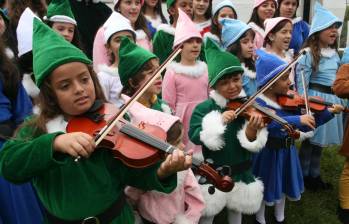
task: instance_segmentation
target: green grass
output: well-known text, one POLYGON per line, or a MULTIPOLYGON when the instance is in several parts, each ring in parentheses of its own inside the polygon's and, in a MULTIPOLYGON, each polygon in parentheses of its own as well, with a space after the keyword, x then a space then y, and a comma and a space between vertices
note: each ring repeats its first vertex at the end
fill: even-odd
MULTIPOLYGON (((333 190, 329 191, 311 192, 307 191, 302 194, 301 200, 296 202, 286 201, 286 208, 285 212, 286 222, 289 224, 340 224, 337 218, 336 211, 338 203, 338 182, 344 162, 344 158, 337 154, 337 149, 332 147, 324 149, 321 164, 321 173, 325 182, 330 182, 334 186, 333 190)), ((226 224, 226 212, 224 211, 216 217, 214 223, 219 224, 226 224)), ((266 217, 267 223, 272 223, 273 215, 273 207, 266 207, 266 217)), ((243 224, 254 224, 254 216, 243 216, 243 224)))

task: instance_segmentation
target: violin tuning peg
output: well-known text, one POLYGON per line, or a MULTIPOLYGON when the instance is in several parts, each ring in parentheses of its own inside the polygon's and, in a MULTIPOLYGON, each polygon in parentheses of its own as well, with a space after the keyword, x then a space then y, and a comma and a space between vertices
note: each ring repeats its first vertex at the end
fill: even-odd
POLYGON ((205 160, 206 163, 210 165, 213 165, 214 163, 214 161, 210 158, 209 158, 205 160))
POLYGON ((198 183, 202 185, 207 183, 207 179, 206 178, 201 176, 198 181, 198 183))
POLYGON ((221 174, 219 175, 226 176, 231 176, 232 170, 231 172, 231 167, 226 165, 225 165, 221 167, 220 168, 219 173, 221 174))
POLYGON ((215 187, 214 186, 210 186, 208 189, 208 193, 212 195, 213 194, 215 193, 215 187))

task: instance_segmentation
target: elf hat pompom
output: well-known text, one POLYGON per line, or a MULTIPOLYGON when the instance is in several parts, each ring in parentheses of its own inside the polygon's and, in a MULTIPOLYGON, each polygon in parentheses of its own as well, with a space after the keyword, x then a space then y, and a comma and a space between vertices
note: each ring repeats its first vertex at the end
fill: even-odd
POLYGON ((58 34, 45 24, 40 21, 36 18, 34 18, 33 43, 33 70, 37 87, 40 87, 44 80, 51 74, 53 70, 62 65, 67 63, 74 62, 80 62, 86 64, 90 64, 92 63, 82 51, 70 43, 65 40, 62 36, 58 34))
POLYGON ((199 31, 196 26, 186 13, 185 13, 179 8, 178 10, 179 14, 175 31, 175 35, 174 39, 173 48, 174 48, 180 44, 192 38, 197 38, 202 39, 202 37, 199 31))
POLYGON ((316 2, 315 3, 314 12, 314 16, 312 21, 309 33, 309 37, 315 33, 326 29, 330 27, 334 24, 337 24, 339 28, 342 24, 342 21, 331 12, 323 7, 320 3, 316 2))
MULTIPOLYGON (((253 9, 257 8, 258 7, 264 3, 265 2, 270 0, 255 0, 254 2, 253 9)), ((278 5, 277 0, 274 1, 277 9, 278 5)))
POLYGON ((47 9, 47 16, 43 19, 53 22, 62 22, 69 23, 75 25, 77 25, 77 23, 73 14, 71 8, 70 4, 68 0, 52 0, 47 9))
POLYGON ((216 1, 212 3, 212 17, 216 15, 216 12, 217 14, 219 10, 225 7, 228 7, 232 9, 237 16, 235 5, 234 7, 234 5, 231 0, 226 0, 220 1, 222 0, 216 0, 216 1))
POLYGON ((209 83, 210 87, 214 86, 220 78, 221 78, 225 75, 234 73, 238 74, 238 73, 242 74, 244 71, 238 58, 232 54, 227 52, 222 49, 220 49, 209 37, 205 45, 205 53, 209 76, 209 83))
POLYGON ((258 49, 256 52, 258 59, 257 57, 256 66, 256 73, 257 87, 259 88, 263 86, 270 80, 274 77, 287 66, 287 63, 279 58, 279 57, 273 54, 270 54, 264 51, 265 50, 258 49))
POLYGON ((130 21, 125 17, 119 13, 114 11, 104 24, 103 26, 104 30, 104 43, 106 44, 111 36, 116 33, 118 32, 125 31, 130 31, 132 34, 135 41, 136 39, 136 34, 131 25, 130 21))
POLYGON ((230 45, 234 43, 243 35, 249 30, 251 29, 251 27, 245 23, 239 20, 232 19, 228 18, 225 18, 220 21, 220 22, 222 25, 222 42, 223 46, 225 49, 229 47, 230 45))
POLYGON ((128 37, 122 37, 122 39, 119 50, 119 63, 118 70, 120 77, 121 82, 123 86, 129 85, 128 84, 128 80, 132 77, 138 73, 145 63, 154 58, 157 58, 154 54, 148 51, 143 48, 138 46, 127 38, 128 37))
POLYGON ((289 19, 285 17, 277 17, 275 18, 270 18, 265 20, 264 23, 265 31, 264 35, 264 39, 266 39, 266 38, 271 31, 281 22, 286 20, 290 22, 292 25, 292 20, 289 19))
POLYGON ((25 54, 31 51, 32 51, 33 39, 33 24, 34 18, 40 19, 33 13, 29 7, 27 7, 23 12, 19 20, 18 25, 16 30, 18 46, 18 57, 20 57, 25 54))

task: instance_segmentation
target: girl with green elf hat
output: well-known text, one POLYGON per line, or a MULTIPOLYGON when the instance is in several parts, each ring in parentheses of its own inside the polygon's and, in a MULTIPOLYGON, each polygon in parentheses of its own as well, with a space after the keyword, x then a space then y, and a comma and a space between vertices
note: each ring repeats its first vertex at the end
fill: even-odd
POLYGON ((79 34, 77 28, 77 23, 71 9, 70 5, 69 0, 52 0, 47 9, 47 15, 43 18, 49 26, 55 31, 64 37, 67 41, 72 43, 77 47, 81 49, 81 44, 79 38, 79 34))
POLYGON ((252 214, 258 211, 263 198, 263 183, 252 175, 251 160, 252 154, 257 152, 263 148, 267 140, 268 133, 263 123, 262 118, 258 115, 253 115, 248 122, 242 117, 235 118, 235 112, 226 108, 228 102, 239 97, 242 87, 242 83, 241 76, 244 71, 238 59, 233 55, 218 48, 215 43, 208 39, 205 49, 206 59, 208 64, 209 78, 209 85, 213 89, 210 93, 210 98, 197 106, 194 111, 190 123, 189 136, 191 141, 196 144, 201 145, 204 158, 213 160, 215 166, 219 166, 226 165, 230 166, 232 171, 231 176, 235 182, 235 186, 231 192, 225 193, 218 190, 212 195, 207 194, 208 185, 201 186, 206 204, 206 208, 201 219, 201 223, 212 223, 214 216, 218 214, 225 206, 228 210, 228 219, 229 223, 241 223, 242 214, 252 214))
POLYGON ((62 223, 74 221, 80 223, 91 221, 102 223, 134 223, 132 210, 125 200, 123 194, 125 185, 130 185, 146 190, 154 189, 164 192, 170 192, 176 187, 176 172, 188 168, 191 164, 191 158, 176 150, 162 163, 142 169, 132 169, 114 158, 110 150, 95 150, 95 143, 92 136, 81 132, 65 133, 68 119, 86 113, 93 105, 98 106, 97 101, 104 102, 104 96, 96 77, 91 68, 91 61, 78 49, 66 41, 47 26, 34 18, 33 51, 34 60, 33 65, 36 83, 40 89, 40 114, 29 119, 18 132, 14 139, 7 142, 0 153, 0 174, 11 182, 20 183, 31 180, 46 211, 47 223, 62 223), (74 157, 83 157, 78 163, 74 161, 74 157))

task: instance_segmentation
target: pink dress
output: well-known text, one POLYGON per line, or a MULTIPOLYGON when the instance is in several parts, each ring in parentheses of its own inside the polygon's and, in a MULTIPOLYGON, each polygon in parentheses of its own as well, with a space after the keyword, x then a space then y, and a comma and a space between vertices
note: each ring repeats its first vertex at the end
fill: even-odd
POLYGON ((181 64, 176 62, 172 62, 168 67, 164 77, 162 88, 162 97, 169 105, 174 112, 176 116, 180 117, 180 118, 183 123, 185 134, 183 139, 183 143, 187 146, 186 149, 194 149, 194 153, 201 152, 201 148, 198 145, 193 148, 194 144, 190 142, 188 137, 189 125, 192 113, 196 106, 200 103, 208 99, 209 86, 208 85, 208 76, 207 65, 203 62, 197 60, 196 65, 192 66, 185 66, 181 64))
MULTIPOLYGON (((93 67, 95 72, 98 73, 99 71, 99 65, 103 65, 104 64, 109 66, 110 64, 110 59, 107 52, 104 41, 104 28, 100 27, 96 34, 93 45, 93 67)), ((150 51, 152 51, 152 44, 143 30, 137 30, 136 33, 136 41, 137 45, 142 47, 150 51)))
POLYGON ((127 187, 125 190, 126 195, 128 196, 132 204, 134 204, 140 215, 144 218, 154 223, 165 224, 193 224, 198 223, 199 220, 205 207, 204 199, 197 181, 191 169, 183 171, 177 173, 177 187, 173 192, 169 194, 153 191, 145 192, 132 187, 127 187))
POLYGON ((254 41, 255 49, 259 49, 263 47, 264 40, 264 36, 265 34, 264 29, 260 27, 253 22, 250 22, 248 25, 252 28, 255 33, 255 37, 254 41))

